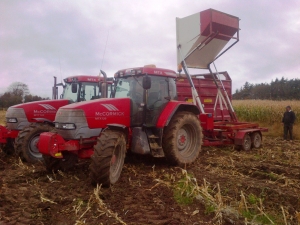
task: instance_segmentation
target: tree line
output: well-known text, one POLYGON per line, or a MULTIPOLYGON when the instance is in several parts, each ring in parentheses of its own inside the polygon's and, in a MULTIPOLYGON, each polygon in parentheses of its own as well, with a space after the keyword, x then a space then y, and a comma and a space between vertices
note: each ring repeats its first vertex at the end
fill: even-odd
POLYGON ((298 79, 286 79, 283 77, 280 79, 276 78, 273 82, 273 80, 269 83, 252 84, 248 82, 245 82, 245 84, 233 94, 233 99, 264 99, 277 100, 300 99, 300 80, 298 79))
POLYGON ((50 98, 43 98, 39 96, 30 94, 28 87, 26 84, 19 82, 15 82, 10 85, 5 93, 1 94, 0 95, 0 108, 8 108, 8 107, 22 103, 30 102, 34 101, 43 100, 47 100, 50 98))

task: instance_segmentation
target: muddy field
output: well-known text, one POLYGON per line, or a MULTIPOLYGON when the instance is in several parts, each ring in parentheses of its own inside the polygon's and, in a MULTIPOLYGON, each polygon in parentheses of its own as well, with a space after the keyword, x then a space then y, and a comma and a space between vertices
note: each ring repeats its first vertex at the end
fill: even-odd
POLYGON ((300 142, 284 142, 279 139, 266 137, 262 148, 247 152, 235 150, 231 147, 216 148, 208 147, 203 148, 198 160, 184 169, 169 166, 164 159, 127 155, 125 165, 118 183, 108 189, 91 186, 88 176, 89 161, 80 161, 72 171, 53 174, 46 171, 42 163, 35 165, 23 163, 13 156, 7 156, 0 150, 0 224, 61 224, 195 224, 300 224, 300 142))

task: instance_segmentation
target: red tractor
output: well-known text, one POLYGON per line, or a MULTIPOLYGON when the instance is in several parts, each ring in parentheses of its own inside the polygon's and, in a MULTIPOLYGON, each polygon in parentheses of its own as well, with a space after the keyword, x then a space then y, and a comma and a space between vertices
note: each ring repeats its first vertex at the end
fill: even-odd
MULTIPOLYGON (((66 170, 73 166, 79 158, 92 158, 91 170, 93 181, 108 185, 117 181, 121 171, 127 149, 139 154, 150 154, 156 157, 167 157, 172 164, 181 164, 193 162, 200 152, 202 140, 202 131, 198 116, 200 112, 197 106, 191 102, 192 96, 187 78, 178 76, 175 71, 153 67, 147 66, 121 70, 115 74, 115 87, 114 98, 83 102, 61 107, 56 114, 55 121, 56 132, 41 133, 38 145, 39 150, 44 156, 44 161, 48 170, 66 170), (178 96, 182 99, 182 101, 178 101, 178 96)), ((199 81, 199 91, 203 86, 210 87, 214 84, 210 75, 192 78, 199 81)), ((215 101, 215 96, 204 91, 203 98, 209 99, 209 103, 215 101)), ((225 71, 227 87, 231 92, 231 80, 225 71)))
POLYGON ((55 119, 56 132, 46 132, 41 134, 38 146, 39 151, 43 154, 45 164, 48 170, 64 170, 73 166, 79 158, 91 158, 90 175, 93 183, 100 183, 106 186, 113 184, 119 179, 124 162, 125 155, 127 151, 139 154, 149 154, 155 157, 166 157, 170 163, 180 165, 190 163, 196 160, 201 149, 201 145, 220 145, 233 144, 246 150, 261 145, 261 132, 267 130, 255 124, 238 122, 231 103, 231 81, 227 73, 213 73, 209 65, 229 48, 225 49, 219 56, 218 54, 239 30, 238 23, 239 18, 210 9, 177 21, 177 35, 179 71, 184 70, 185 75, 177 75, 175 71, 149 66, 119 70, 115 75, 114 92, 114 98, 82 102, 62 107, 58 110, 55 119), (204 69, 209 69, 210 73, 203 75, 190 75, 188 67, 204 69), (195 25, 195 32, 183 32, 182 27, 189 31, 195 25), (203 50, 206 55, 202 55, 203 50))
MULTIPOLYGON (((39 152, 36 145, 39 139, 39 133, 50 131, 54 127, 54 123, 53 123, 57 110, 61 107, 68 104, 93 99, 100 98, 101 94, 100 86, 105 81, 106 77, 81 75, 76 76, 72 76, 64 79, 64 83, 56 84, 56 78, 54 79, 53 96, 53 100, 36 101, 17 105, 9 107, 6 113, 6 126, 0 126, 0 146, 3 151, 8 154, 16 153, 23 160, 32 163, 34 163, 42 159, 42 155, 39 152), (57 93, 58 86, 63 86, 63 92, 59 99, 57 99, 57 93)), ((109 90, 109 95, 111 91, 111 85, 106 86, 109 90)), ((102 94, 106 96, 106 90, 102 94)))

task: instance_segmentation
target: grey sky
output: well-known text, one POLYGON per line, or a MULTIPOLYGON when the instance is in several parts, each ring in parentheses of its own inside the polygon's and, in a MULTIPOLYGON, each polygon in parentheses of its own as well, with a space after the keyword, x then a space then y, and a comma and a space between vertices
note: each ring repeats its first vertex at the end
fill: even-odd
POLYGON ((59 81, 67 76, 81 74, 98 75, 102 63, 102 69, 111 77, 118 69, 154 64, 158 67, 176 70, 176 38, 175 17, 181 18, 211 8, 236 16, 240 18, 240 42, 215 62, 219 71, 227 70, 233 79, 233 92, 247 81, 251 83, 269 82, 276 78, 299 78, 300 70, 300 1, 294 0, 247 0, 167 0, 163 1, 159 0, 103 0, 99 1, 59 0, 0 0, 0 93, 5 92, 7 87, 14 82, 22 82, 28 85, 31 93, 45 97, 51 97, 51 88, 53 84, 53 76, 57 76, 59 81), (108 41, 105 52, 105 44, 108 36, 108 41))

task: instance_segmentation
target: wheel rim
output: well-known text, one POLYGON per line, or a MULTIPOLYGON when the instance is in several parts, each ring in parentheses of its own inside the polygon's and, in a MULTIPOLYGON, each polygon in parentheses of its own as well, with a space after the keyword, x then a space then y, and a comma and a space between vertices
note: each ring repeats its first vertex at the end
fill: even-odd
POLYGON ((261 137, 259 133, 254 133, 253 136, 253 144, 255 148, 259 148, 261 144, 261 137))
POLYGON ((178 131, 177 136, 177 146, 180 154, 186 156, 188 156, 193 153, 193 151, 191 147, 192 146, 195 144, 195 139, 192 134, 193 132, 193 127, 191 126, 185 125, 178 131))
POLYGON ((177 145, 179 150, 181 151, 185 150, 186 147, 188 143, 188 135, 186 130, 182 128, 182 130, 181 128, 178 132, 177 139, 177 145))
POLYGON ((120 169, 122 162, 121 164, 121 160, 122 160, 120 155, 121 153, 121 146, 119 145, 117 145, 113 154, 111 158, 110 165, 111 165, 110 168, 110 173, 112 177, 114 177, 119 174, 118 173, 120 169))
POLYGON ((37 144, 39 140, 39 135, 37 135, 32 138, 31 139, 29 143, 28 150, 29 148, 29 153, 34 157, 38 159, 42 159, 42 155, 39 151, 37 147, 37 144))
POLYGON ((243 143, 244 150, 250 150, 251 148, 251 139, 249 135, 247 133, 244 138, 244 145, 243 143))

